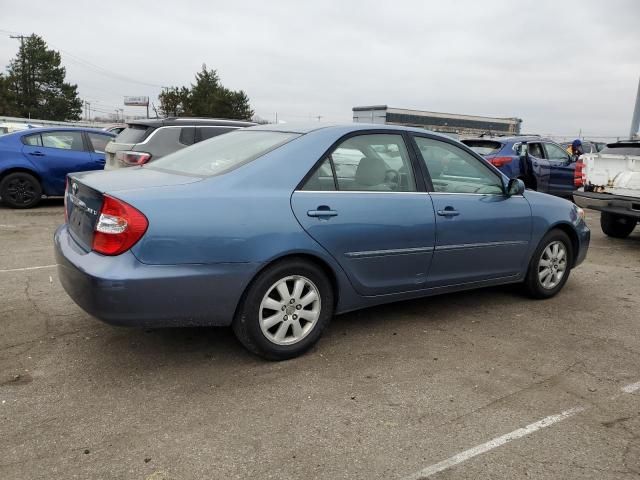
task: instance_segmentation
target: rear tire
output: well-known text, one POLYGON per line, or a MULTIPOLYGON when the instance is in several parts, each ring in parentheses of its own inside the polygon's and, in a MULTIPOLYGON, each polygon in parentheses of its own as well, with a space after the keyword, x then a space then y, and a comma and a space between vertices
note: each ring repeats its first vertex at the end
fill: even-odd
POLYGON ((527 274, 524 283, 525 292, 533 298, 542 299, 553 297, 563 288, 569 276, 573 262, 573 253, 572 244, 567 234, 560 230, 554 229, 547 233, 540 242, 530 261, 527 274))
POLYGON ((13 172, 4 177, 0 183, 0 196, 3 203, 12 208, 19 209, 25 209, 35 207, 41 200, 42 192, 42 188, 39 181, 31 174, 24 172, 13 172))
POLYGON ((296 357, 304 353, 316 343, 333 316, 334 298, 332 285, 322 269, 310 262, 300 259, 291 259, 277 263, 260 273, 253 281, 242 298, 232 325, 236 337, 248 350, 268 360, 283 360, 296 357))
POLYGON ((601 212, 600 222, 602 231, 608 236, 616 238, 626 238, 631 234, 637 224, 637 220, 634 218, 621 215, 617 215, 605 212, 601 212))

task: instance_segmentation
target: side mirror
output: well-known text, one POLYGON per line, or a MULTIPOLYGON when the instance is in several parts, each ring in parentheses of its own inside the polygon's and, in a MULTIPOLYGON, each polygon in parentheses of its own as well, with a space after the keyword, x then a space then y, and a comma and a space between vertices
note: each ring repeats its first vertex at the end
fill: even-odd
POLYGON ((522 195, 525 190, 525 185, 523 181, 519 179, 510 179, 507 186, 507 193, 506 191, 507 196, 522 195))

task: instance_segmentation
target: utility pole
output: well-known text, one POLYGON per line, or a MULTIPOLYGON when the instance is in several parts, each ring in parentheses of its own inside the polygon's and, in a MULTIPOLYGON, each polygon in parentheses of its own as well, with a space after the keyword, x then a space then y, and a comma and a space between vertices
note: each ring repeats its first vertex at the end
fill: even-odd
POLYGON ((278 114, 279 113, 275 112, 275 124, 278 124, 278 114))
POLYGON ((631 128, 629 138, 632 140, 640 128, 640 80, 639 82, 634 111, 631 124, 631 128))

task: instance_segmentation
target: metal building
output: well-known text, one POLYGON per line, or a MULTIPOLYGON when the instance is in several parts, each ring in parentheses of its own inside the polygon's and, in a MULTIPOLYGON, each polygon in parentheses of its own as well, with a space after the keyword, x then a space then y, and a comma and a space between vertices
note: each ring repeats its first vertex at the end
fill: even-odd
POLYGON ((522 120, 518 118, 502 118, 464 115, 394 108, 383 105, 361 106, 353 107, 353 121, 357 123, 374 123, 418 127, 430 130, 464 137, 477 136, 482 134, 499 135, 510 135, 519 134, 522 120))

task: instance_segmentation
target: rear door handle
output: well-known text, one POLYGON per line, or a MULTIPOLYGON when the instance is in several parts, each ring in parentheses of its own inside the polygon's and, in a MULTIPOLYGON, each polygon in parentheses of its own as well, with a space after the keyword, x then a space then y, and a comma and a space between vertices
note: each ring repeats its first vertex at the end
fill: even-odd
POLYGON ((311 210, 307 211, 307 215, 310 217, 333 217, 338 215, 338 211, 332 210, 326 206, 320 206, 315 210, 311 210))
POLYGON ((38 151, 34 151, 36 152, 29 152, 29 155, 36 156, 45 156, 45 154, 38 151))
POLYGON ((460 212, 456 210, 451 207, 446 207, 446 208, 442 210, 438 210, 437 213, 440 216, 451 217, 458 216, 460 212))

